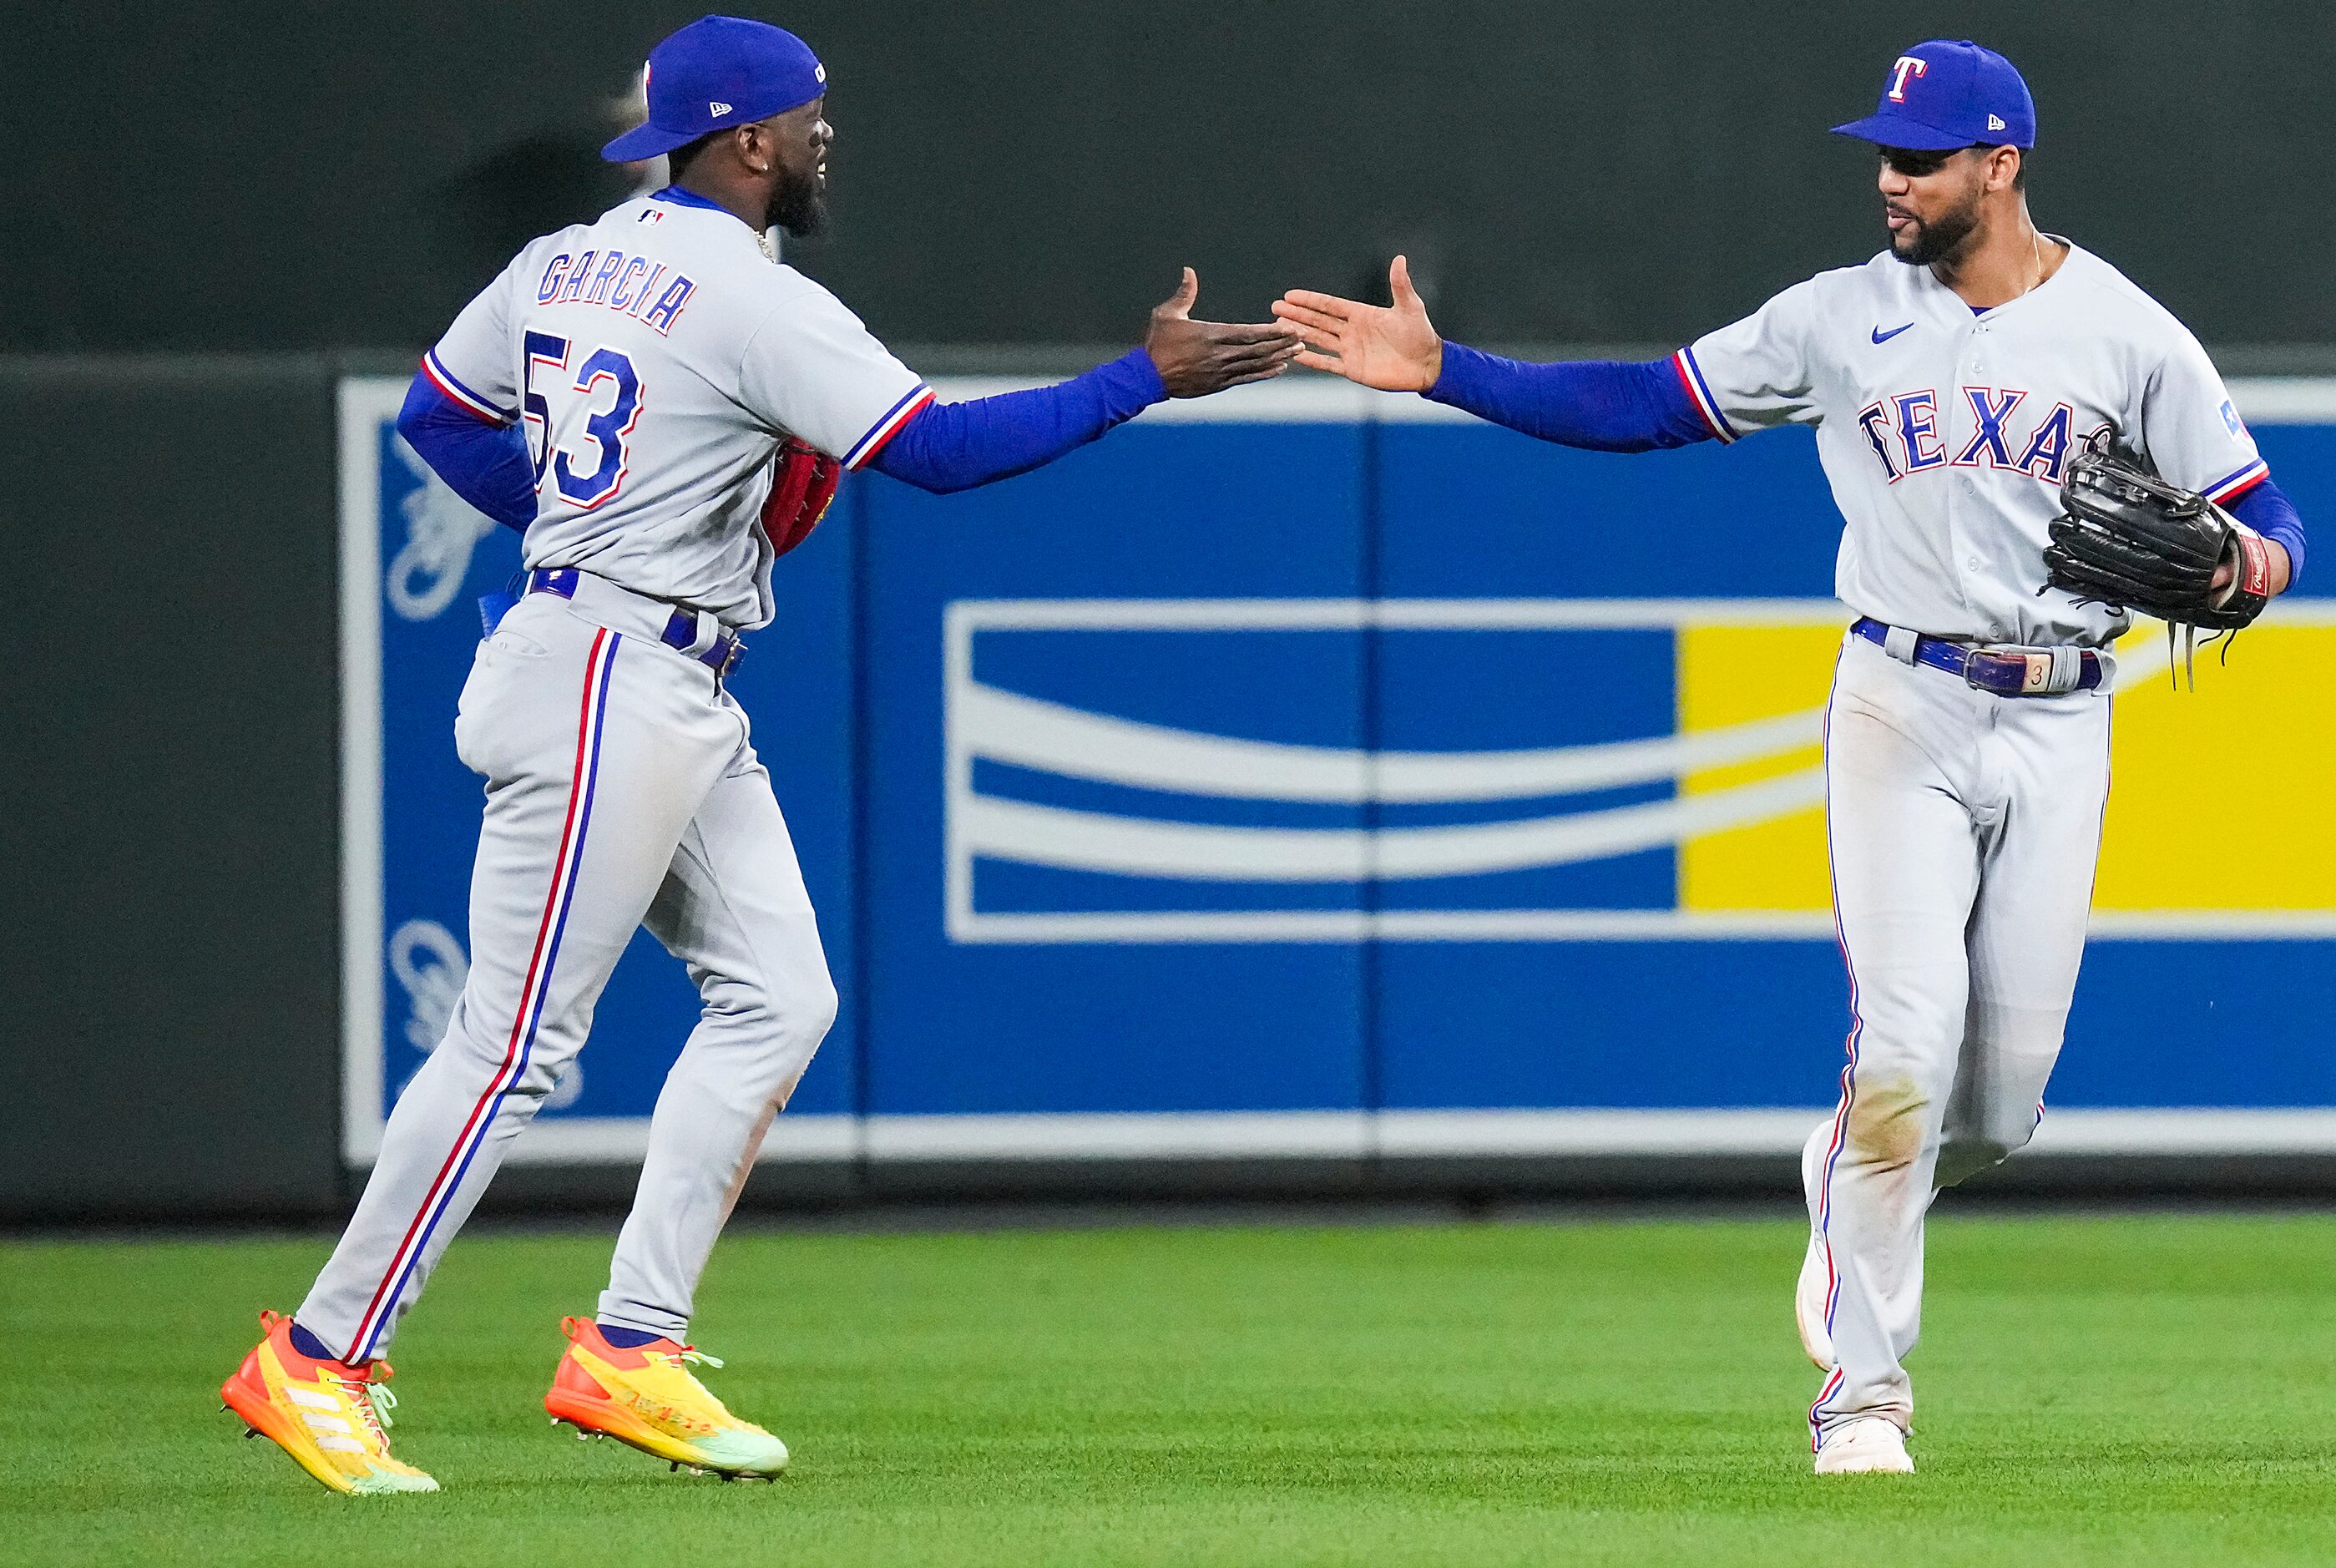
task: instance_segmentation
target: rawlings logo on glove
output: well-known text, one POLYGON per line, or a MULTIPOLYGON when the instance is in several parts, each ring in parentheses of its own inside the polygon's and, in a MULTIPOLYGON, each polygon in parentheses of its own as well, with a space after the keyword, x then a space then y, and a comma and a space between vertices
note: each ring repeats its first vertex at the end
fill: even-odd
POLYGON ((783 443, 774 464, 772 490, 761 511, 762 525, 773 546, 774 559, 786 554, 806 540, 823 517, 839 486, 842 471, 840 463, 797 439, 790 438, 783 443))

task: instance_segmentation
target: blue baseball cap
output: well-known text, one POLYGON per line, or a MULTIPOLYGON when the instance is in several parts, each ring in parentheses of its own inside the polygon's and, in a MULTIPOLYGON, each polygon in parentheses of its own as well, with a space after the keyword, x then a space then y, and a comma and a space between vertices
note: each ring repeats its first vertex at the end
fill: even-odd
POLYGON ((657 44, 649 55, 645 76, 648 122, 607 142, 600 156, 612 163, 642 161, 666 153, 718 130, 755 122, 809 102, 826 92, 825 69, 807 44, 793 34, 767 23, 723 15, 707 15, 679 29, 657 44))
POLYGON ((2022 77, 2004 56, 1970 41, 1932 40, 1913 46, 1893 62, 1874 115, 1833 128, 1834 132, 1889 147, 1944 151, 1979 144, 2032 148, 2035 137, 2035 105, 2022 77))

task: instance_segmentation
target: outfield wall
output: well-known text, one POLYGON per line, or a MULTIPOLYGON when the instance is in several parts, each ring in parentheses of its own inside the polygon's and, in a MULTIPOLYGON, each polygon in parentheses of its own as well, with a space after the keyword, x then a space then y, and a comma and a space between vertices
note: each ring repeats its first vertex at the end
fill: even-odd
MULTIPOLYGON (((1045 472, 954 499, 861 475, 779 579, 782 609, 734 679, 802 852, 846 1011, 763 1154, 782 1183, 970 1187, 1215 1169, 1236 1187, 1292 1173, 1436 1172, 1465 1184, 1494 1169, 1786 1160, 1832 1100, 1846 1008, 1825 889, 1817 720, 1845 614, 1828 596, 1838 525, 1805 432, 1633 459, 1561 451, 1404 399, 1307 380, 1164 409, 1045 472)), ((2336 1061, 2321 1047, 2336 976, 2336 844, 2316 807, 2336 693, 2336 607, 2313 580, 2182 693, 2170 686, 2163 636, 2138 633, 2122 648, 2115 774, 2092 946, 2039 1149, 2067 1156, 2336 1156, 2336 1061)), ((342 386, 346 1157, 369 1160, 384 1105, 433 1044, 463 971, 462 904, 479 789, 453 756, 448 720, 478 632, 473 600, 516 568, 516 541, 455 501, 389 428, 402 379, 342 386)), ((587 1052, 513 1158, 542 1165, 637 1159, 657 1083, 696 1014, 679 969, 644 934, 618 968, 587 1052)), ((2309 518, 2336 514, 2336 384, 2253 381, 2235 389, 2270 460, 2309 518)))
MULTIPOLYGON (((1790 1191, 1792 1135, 1822 1106, 1838 1063, 1843 1000, 1815 865, 1805 735, 1839 611, 1822 603, 1834 524, 1802 436, 1630 460, 1565 453, 1319 384, 1160 411, 1054 470, 946 501, 863 474, 780 579, 789 602, 738 677, 818 895, 847 1008, 748 1194, 786 1205, 886 1193, 1790 1191), (1387 875, 1433 832, 1475 826, 1512 862, 1387 875), (1275 876, 1175 875, 1227 856, 1275 876)), ((360 362, 307 355, 0 359, 0 493, 8 497, 7 940, 0 944, 0 1220, 331 1215, 353 1193, 374 1106, 410 1074, 463 955, 459 899, 479 798, 445 749, 478 591, 503 579, 511 546, 423 483, 379 420, 409 355, 360 362), (343 905, 342 578, 354 628, 371 618, 390 790, 372 790, 383 881, 343 905), (376 541, 338 563, 336 535, 368 526, 376 541)), ((2155 677, 2124 697, 2101 923, 2042 1144, 2003 1174, 2029 1188, 2336 1190, 2318 1020, 2329 1013, 2331 851, 2316 803, 2331 691, 2316 598, 2296 599, 2179 698, 2155 677)), ((629 958, 572 1094, 522 1145, 522 1164, 498 1199, 618 1201, 650 1084, 686 1027, 687 993, 654 951, 629 958)), ((2336 517, 2329 393, 2318 383, 2245 382, 2237 394, 2307 517, 2336 517)))

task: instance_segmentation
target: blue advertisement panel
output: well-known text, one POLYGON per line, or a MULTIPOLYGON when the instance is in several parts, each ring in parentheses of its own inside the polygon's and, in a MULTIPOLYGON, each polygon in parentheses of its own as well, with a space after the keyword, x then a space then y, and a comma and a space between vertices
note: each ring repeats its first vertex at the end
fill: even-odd
MULTIPOLYGON (((387 1107, 439 1039, 468 969, 467 896, 483 786, 455 755, 453 716, 481 633, 480 596, 508 589, 519 569, 519 538, 463 504, 394 432, 404 383, 361 379, 342 386, 345 938, 346 1152, 358 1163, 370 1161, 387 1107)), ((845 975, 857 965, 853 845, 852 561, 849 529, 820 533, 792 555, 780 591, 780 616, 731 679, 778 794, 817 909, 830 963, 845 975)), ((596 1011, 589 1047, 569 1069, 516 1158, 587 1160, 638 1158, 657 1093, 698 1016, 698 995, 679 965, 644 931, 625 953, 596 1011)), ((860 1094, 855 1014, 846 1009, 796 1093, 773 1154, 848 1154, 860 1094)))
POLYGON ((1352 603, 1362 587, 1363 435, 1355 424, 1163 424, 1129 429, 1041 472, 962 497, 935 499, 885 482, 868 485, 869 911, 869 1109, 877 1114, 1362 1110, 1361 959, 1354 943, 1227 946, 1085 940, 1121 922, 1266 903, 1353 920, 1362 891, 1352 876, 1261 886, 1238 865, 1191 876, 1177 850, 1290 828, 1352 841, 1365 825, 1356 799, 1249 799, 1119 765, 1119 739, 1191 735, 1351 757, 1359 745, 1364 669, 1355 637, 1226 620, 1227 605, 1352 603), (1165 607, 1202 604, 1197 620, 1165 607))
MULTIPOLYGON (((801 849, 845 1010, 768 1149, 770 1158, 1790 1150, 1834 1093, 1847 1013, 1823 847, 1819 720, 1846 612, 1829 595, 1840 524, 1805 432, 1633 458, 1562 451, 1403 400, 1318 383, 1262 387, 1159 411, 1045 471, 953 498, 855 474, 826 524, 779 572, 780 610, 734 681, 801 849)), ((2336 607, 2315 579, 2177 691, 2162 636, 2138 631, 2121 647, 2115 770, 2089 951, 2043 1147, 2336 1150, 2336 1066, 2317 1043, 2336 989, 2336 830, 2322 829, 2314 736, 2336 717, 2336 607)), ((517 543, 447 493, 394 434, 396 385, 353 381, 344 391, 351 1157, 368 1157, 384 1108, 434 1042, 465 967, 462 911, 479 788, 453 756, 450 718, 478 633, 473 600, 511 575, 517 543)), ((644 935, 620 966, 578 1068, 523 1145, 542 1159, 628 1158, 697 1003, 677 966, 644 935)), ((2336 515, 2336 388, 2270 383, 2234 387, 2279 477, 2309 514, 2336 515)))

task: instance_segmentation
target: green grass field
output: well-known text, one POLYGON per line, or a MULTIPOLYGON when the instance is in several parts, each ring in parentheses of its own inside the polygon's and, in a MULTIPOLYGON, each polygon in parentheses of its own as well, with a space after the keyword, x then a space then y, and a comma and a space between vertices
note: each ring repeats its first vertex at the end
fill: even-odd
POLYGON ((677 1475, 632 1451, 552 1431, 538 1404, 559 1349, 558 1316, 590 1310, 608 1242, 584 1234, 474 1234, 460 1242, 398 1343, 399 1452, 440 1476, 440 1495, 365 1501, 331 1496, 219 1409, 212 1390, 256 1337, 255 1309, 294 1304, 324 1251, 323 1242, 8 1242, 0 1257, 0 1562, 34 1564, 667 1565, 1406 1563, 1822 1564, 2329 1563, 2336 1545, 2336 1225, 2314 1218, 1943 1219, 1932 1225, 1928 1335, 1918 1355, 1917 1476, 1814 1479, 1799 1417, 1816 1382, 1794 1341, 1786 1300, 1805 1233, 1789 1222, 1105 1230, 968 1234, 739 1234, 725 1242, 702 1295, 698 1338, 730 1362, 715 1388, 791 1441, 796 1463, 775 1486, 677 1475))

